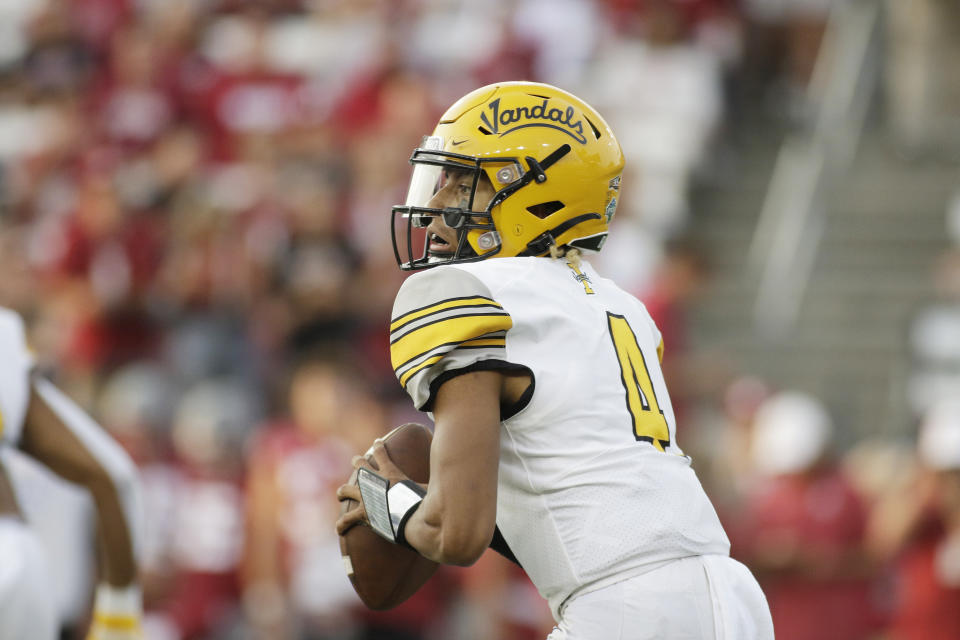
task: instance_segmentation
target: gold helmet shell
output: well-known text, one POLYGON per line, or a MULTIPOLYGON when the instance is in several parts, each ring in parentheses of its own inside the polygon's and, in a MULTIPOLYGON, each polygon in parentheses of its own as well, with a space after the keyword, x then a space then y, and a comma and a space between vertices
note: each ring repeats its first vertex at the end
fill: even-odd
POLYGON ((399 265, 405 269, 499 257, 548 255, 552 245, 600 251, 617 206, 624 159, 619 143, 599 113, 577 97, 552 85, 529 82, 508 82, 484 86, 462 97, 444 113, 434 131, 412 155, 414 170, 406 205, 394 207, 394 246, 399 265), (484 175, 496 193, 483 211, 473 211, 473 198, 464 210, 429 208, 439 175, 444 168, 473 171, 473 189, 484 175), (429 217, 443 214, 446 223, 458 229, 458 245, 452 256, 440 261, 430 260, 425 240, 423 255, 414 259, 411 228, 422 226, 429 217), (405 251, 401 251, 403 236, 398 236, 397 216, 408 221, 405 251))

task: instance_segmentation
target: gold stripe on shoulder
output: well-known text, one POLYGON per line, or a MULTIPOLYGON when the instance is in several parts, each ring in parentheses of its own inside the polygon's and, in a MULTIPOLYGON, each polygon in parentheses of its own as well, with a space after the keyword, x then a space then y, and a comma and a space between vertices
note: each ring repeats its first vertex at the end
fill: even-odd
POLYGON ((489 334, 477 339, 468 340, 463 342, 457 341, 452 341, 435 345, 426 351, 416 354, 408 360, 394 366, 394 372, 398 377, 404 369, 412 363, 417 361, 431 353, 441 349, 443 353, 448 353, 454 349, 474 349, 488 347, 505 348, 505 336, 500 332, 495 332, 500 335, 489 334))
POLYGON ((473 296, 475 297, 452 298, 424 307, 418 308, 404 314, 391 321, 390 330, 392 332, 403 325, 410 322, 431 314, 446 310, 462 307, 485 306, 492 306, 502 309, 501 305, 493 299, 481 296, 473 296))
POLYGON ((399 381, 401 385, 405 388, 409 379, 424 369, 440 361, 446 354, 438 354, 440 355, 433 356, 429 358, 422 363, 410 369, 402 375, 400 376, 399 381))
POLYGON ((469 347, 473 348, 486 346, 501 347, 505 347, 505 337, 498 337, 496 338, 484 338, 473 340, 469 340, 464 342, 459 345, 461 347, 469 347))
POLYGON ((497 314, 471 315, 456 316, 421 326, 406 334, 391 345, 391 361, 395 370, 404 364, 444 344, 457 344, 479 339, 491 333, 509 330, 512 326, 512 319, 506 312, 497 314))
MULTIPOLYGON (((448 354, 448 351, 431 357, 414 367, 413 367, 399 377, 401 385, 405 387, 410 378, 411 378, 424 369, 435 364, 448 354)), ((460 344, 457 348, 469 348, 496 347, 505 347, 505 338, 501 337, 499 338, 486 338, 466 341, 460 344)))

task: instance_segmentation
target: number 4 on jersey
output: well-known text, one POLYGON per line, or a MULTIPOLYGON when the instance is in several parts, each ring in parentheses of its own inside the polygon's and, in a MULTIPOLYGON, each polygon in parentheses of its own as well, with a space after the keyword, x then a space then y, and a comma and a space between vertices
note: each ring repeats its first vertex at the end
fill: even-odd
POLYGON ((625 317, 607 312, 609 330, 621 370, 621 378, 626 394, 626 404, 633 421, 634 436, 638 440, 650 442, 661 451, 670 444, 669 426, 663 413, 659 406, 645 360, 634 333, 625 317))

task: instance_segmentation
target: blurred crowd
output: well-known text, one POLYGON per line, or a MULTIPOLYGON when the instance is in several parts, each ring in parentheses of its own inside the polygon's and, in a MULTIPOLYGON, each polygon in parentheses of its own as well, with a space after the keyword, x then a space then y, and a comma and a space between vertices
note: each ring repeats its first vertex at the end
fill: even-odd
MULTIPOLYGON (((0 304, 24 314, 41 369, 93 413, 128 450, 142 469, 148 516, 143 574, 149 640, 244 638, 340 640, 543 638, 552 626, 548 611, 522 573, 493 556, 468 569, 444 569, 406 605, 377 615, 361 607, 343 571, 334 525, 339 510, 332 491, 350 474, 350 458, 398 423, 421 420, 392 377, 387 346, 390 306, 403 276, 396 267, 388 232, 389 207, 404 200, 410 152, 452 101, 484 83, 518 78, 554 83, 581 95, 606 115, 628 158, 625 197, 600 266, 643 298, 660 325, 671 353, 684 353, 684 309, 707 273, 702 252, 687 241, 690 184, 716 167, 718 150, 742 100, 760 97, 803 116, 803 97, 832 0, 2 0, 0 15, 0 304)), ((909 621, 890 612, 916 610, 914 597, 954 621, 960 608, 960 543, 949 536, 958 517, 957 460, 935 457, 952 428, 931 426, 926 457, 886 446, 841 459, 830 456, 831 420, 813 398, 773 392, 765 382, 744 377, 733 382, 709 420, 690 411, 687 446, 731 531, 735 553, 762 575, 781 638, 861 638, 909 621)), ((80 637, 94 571, 80 550, 91 543, 89 507, 78 494, 8 452, 25 509, 55 556, 65 639, 80 637)), ((960 620, 941 635, 900 635, 896 638, 960 637, 960 620)))

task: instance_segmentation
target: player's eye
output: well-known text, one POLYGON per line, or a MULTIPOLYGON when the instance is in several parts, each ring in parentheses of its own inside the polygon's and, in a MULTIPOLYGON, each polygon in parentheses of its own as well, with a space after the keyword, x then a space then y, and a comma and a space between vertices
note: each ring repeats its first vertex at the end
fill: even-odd
POLYGON ((449 187, 451 183, 451 176, 449 170, 444 169, 438 178, 436 188, 438 191, 445 188, 449 187))

